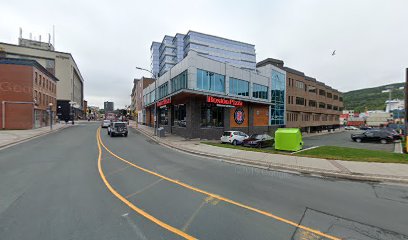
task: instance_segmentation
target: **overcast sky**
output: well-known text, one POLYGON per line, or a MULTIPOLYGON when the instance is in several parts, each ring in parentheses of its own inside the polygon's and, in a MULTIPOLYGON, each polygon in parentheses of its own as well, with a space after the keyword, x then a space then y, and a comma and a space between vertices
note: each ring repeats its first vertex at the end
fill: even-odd
POLYGON ((286 66, 299 70, 341 91, 345 91, 405 81, 404 70, 408 65, 408 1, 404 0, 302 0, 248 1, 232 0, 154 1, 118 0, 114 1, 54 0, 2 1, 0 19, 0 41, 17 44, 19 27, 23 27, 23 37, 28 38, 30 32, 37 36, 41 34, 44 41, 48 33, 52 33, 52 25, 56 26, 56 51, 71 52, 85 80, 85 97, 89 105, 103 106, 103 101, 115 101, 115 108, 129 105, 133 79, 150 74, 136 70, 135 66, 150 68, 150 45, 152 41, 161 41, 166 34, 185 33, 189 30, 193 30, 244 42, 255 44, 257 55, 257 62, 269 57, 283 59, 286 66), (336 50, 337 55, 331 56, 332 50, 336 50))

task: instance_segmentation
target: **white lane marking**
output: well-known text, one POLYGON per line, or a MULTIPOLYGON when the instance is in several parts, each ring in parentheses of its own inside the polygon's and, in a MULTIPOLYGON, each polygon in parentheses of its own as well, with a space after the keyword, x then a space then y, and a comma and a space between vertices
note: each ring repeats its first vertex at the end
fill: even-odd
POLYGON ((138 238, 139 239, 144 240, 148 240, 146 236, 145 236, 141 230, 133 220, 129 217, 129 213, 124 213, 126 214, 122 214, 121 216, 126 219, 126 220, 135 232, 137 234, 138 238))

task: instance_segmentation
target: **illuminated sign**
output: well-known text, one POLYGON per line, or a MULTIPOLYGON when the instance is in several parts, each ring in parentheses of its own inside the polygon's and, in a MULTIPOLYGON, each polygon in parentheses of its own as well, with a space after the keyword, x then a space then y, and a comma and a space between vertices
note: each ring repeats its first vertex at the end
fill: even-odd
POLYGON ((245 118, 245 114, 243 109, 241 108, 237 108, 234 113, 234 119, 237 124, 242 124, 244 122, 245 118))
POLYGON ((171 98, 168 98, 164 99, 160 101, 157 102, 157 107, 163 106, 171 103, 171 98))
POLYGON ((207 96, 207 102, 209 103, 213 103, 221 105, 241 106, 243 106, 243 103, 244 102, 231 99, 217 98, 218 97, 207 96))

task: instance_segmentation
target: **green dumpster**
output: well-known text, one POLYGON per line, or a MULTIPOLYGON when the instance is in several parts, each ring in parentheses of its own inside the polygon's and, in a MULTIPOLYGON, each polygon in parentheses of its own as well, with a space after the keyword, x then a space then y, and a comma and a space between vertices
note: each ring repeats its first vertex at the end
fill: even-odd
POLYGON ((275 149, 277 150, 292 151, 297 151, 301 150, 303 146, 302 135, 300 129, 296 128, 279 128, 275 133, 275 149))

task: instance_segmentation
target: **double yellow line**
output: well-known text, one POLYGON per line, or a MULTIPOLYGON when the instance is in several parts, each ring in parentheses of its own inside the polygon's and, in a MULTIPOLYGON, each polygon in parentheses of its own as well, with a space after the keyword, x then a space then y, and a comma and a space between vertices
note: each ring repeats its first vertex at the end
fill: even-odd
POLYGON ((169 178, 160 174, 144 168, 137 165, 127 160, 122 158, 114 153, 109 149, 105 146, 101 139, 100 134, 100 128, 98 128, 96 137, 97 139, 99 153, 98 162, 98 169, 101 177, 103 181, 109 190, 119 199, 127 205, 132 209, 153 222, 166 229, 186 239, 197 239, 192 236, 163 222, 147 213, 134 205, 124 197, 117 192, 109 183, 106 179, 101 166, 102 147, 113 156, 118 159, 127 164, 140 170, 160 178, 167 181, 178 185, 188 189, 208 196, 231 204, 263 215, 272 218, 276 220, 290 225, 295 227, 315 234, 322 237, 333 240, 340 240, 340 238, 320 232, 320 231, 304 226, 292 221, 278 216, 273 214, 229 199, 206 191, 192 186, 174 179, 169 178))

